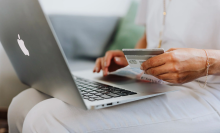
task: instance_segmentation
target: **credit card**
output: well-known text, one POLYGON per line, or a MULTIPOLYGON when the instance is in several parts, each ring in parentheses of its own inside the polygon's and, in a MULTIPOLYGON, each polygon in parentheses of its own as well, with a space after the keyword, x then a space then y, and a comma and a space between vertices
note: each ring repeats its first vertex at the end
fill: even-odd
POLYGON ((130 67, 136 68, 140 68, 142 63, 149 59, 150 58, 152 58, 153 57, 164 53, 164 49, 160 48, 155 48, 157 49, 122 49, 123 52, 127 60, 127 63, 128 61, 130 67))

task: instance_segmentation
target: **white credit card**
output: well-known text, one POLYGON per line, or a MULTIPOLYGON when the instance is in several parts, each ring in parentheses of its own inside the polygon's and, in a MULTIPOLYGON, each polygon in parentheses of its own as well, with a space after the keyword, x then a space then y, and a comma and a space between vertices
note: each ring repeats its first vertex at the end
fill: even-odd
POLYGON ((164 49, 160 48, 155 48, 157 49, 122 49, 123 52, 127 60, 127 63, 128 61, 130 67, 136 68, 140 68, 142 63, 149 59, 150 58, 164 53, 164 49))

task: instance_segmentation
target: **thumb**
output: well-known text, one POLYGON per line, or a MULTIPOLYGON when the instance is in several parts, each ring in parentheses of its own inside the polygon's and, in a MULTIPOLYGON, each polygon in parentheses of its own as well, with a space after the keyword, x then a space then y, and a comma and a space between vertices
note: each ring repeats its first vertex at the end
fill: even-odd
POLYGON ((170 48, 170 49, 165 52, 170 52, 178 49, 179 48, 170 48))
POLYGON ((114 57, 114 62, 118 65, 123 66, 127 66, 128 64, 128 63, 125 57, 114 57))

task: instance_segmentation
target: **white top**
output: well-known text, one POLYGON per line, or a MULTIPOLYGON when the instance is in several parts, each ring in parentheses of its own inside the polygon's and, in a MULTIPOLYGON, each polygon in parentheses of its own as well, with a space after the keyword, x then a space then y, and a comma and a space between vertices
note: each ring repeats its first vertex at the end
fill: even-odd
MULTIPOLYGON (((210 1, 206 0, 175 0, 169 1, 171 0, 166 0, 166 4, 167 10, 166 19, 162 41, 162 46, 160 46, 166 50, 170 48, 187 48, 208 49, 220 49, 220 0, 214 0, 210 1)), ((159 41, 159 34, 163 25, 162 23, 163 17, 163 0, 142 0, 139 9, 136 20, 137 24, 144 25, 146 26, 147 41, 148 47, 146 48, 157 48, 159 41)), ((208 83, 220 83, 220 76, 209 76, 208 83)), ((205 81, 204 77, 199 80, 205 81)))

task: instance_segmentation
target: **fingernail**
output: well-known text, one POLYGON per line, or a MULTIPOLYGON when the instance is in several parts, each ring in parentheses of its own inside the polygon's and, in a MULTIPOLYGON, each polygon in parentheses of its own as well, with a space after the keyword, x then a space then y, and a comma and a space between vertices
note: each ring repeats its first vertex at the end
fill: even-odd
POLYGON ((95 71, 98 72, 98 68, 96 68, 95 71))
POLYGON ((106 72, 103 72, 103 76, 106 76, 106 72))
POLYGON ((120 60, 120 58, 116 57, 115 56, 115 61, 119 62, 120 60))
POLYGON ((106 76, 108 75, 108 71, 105 70, 104 73, 105 77, 106 76))
POLYGON ((143 70, 143 66, 141 66, 140 69, 143 70))

